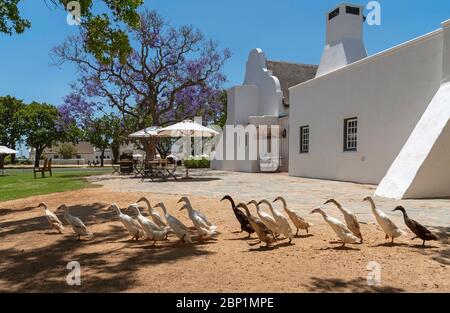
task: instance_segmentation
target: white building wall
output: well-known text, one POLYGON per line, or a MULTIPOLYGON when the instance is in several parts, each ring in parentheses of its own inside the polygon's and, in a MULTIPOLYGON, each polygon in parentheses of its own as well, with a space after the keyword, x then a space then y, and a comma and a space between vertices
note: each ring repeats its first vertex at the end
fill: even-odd
POLYGON ((261 116, 266 115, 279 116, 282 110, 284 111, 282 100, 283 96, 279 80, 274 76, 272 76, 266 65, 266 57, 264 53, 261 49, 253 49, 250 53, 246 67, 246 73, 243 85, 253 85, 258 87, 258 111, 253 113, 252 115, 259 115, 261 116))
POLYGON ((442 23, 443 29, 442 84, 406 143, 376 190, 376 195, 399 199, 404 198, 441 197, 450 195, 450 79, 450 67, 448 67, 450 59, 450 21, 442 23))
MULTIPOLYGON (((249 124, 255 125, 255 120, 260 122, 268 117, 271 121, 275 120, 275 125, 278 125, 278 116, 287 112, 282 103, 283 96, 279 80, 274 76, 272 76, 266 65, 266 57, 261 49, 253 49, 250 53, 247 61, 245 78, 242 86, 237 86, 230 88, 227 92, 227 120, 226 125, 241 125, 245 127, 249 124)), ((259 160, 254 160, 249 158, 249 151, 250 145, 247 145, 245 149, 246 160, 237 160, 237 139, 232 146, 227 145, 227 136, 226 131, 224 131, 215 147, 215 155, 211 162, 211 168, 221 170, 248 172, 260 172, 259 160), (227 153, 227 148, 234 150, 235 159, 225 159, 227 153)))
POLYGON ((442 70, 442 31, 437 31, 381 53, 356 62, 348 66, 291 88, 290 93, 291 103, 289 121, 290 132, 289 153, 290 158, 289 175, 378 184, 384 176, 403 146, 433 97, 440 86, 442 70), (343 152, 344 118, 358 117, 358 152, 343 152), (310 125, 310 148, 307 154, 299 154, 299 126, 310 125))

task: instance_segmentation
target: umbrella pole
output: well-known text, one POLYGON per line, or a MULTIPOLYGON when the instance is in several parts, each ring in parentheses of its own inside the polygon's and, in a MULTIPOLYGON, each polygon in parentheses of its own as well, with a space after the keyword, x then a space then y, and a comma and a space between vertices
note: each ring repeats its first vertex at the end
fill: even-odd
POLYGON ((185 164, 185 169, 186 173, 184 177, 182 178, 185 179, 189 179, 192 177, 189 177, 189 170, 187 166, 185 164))

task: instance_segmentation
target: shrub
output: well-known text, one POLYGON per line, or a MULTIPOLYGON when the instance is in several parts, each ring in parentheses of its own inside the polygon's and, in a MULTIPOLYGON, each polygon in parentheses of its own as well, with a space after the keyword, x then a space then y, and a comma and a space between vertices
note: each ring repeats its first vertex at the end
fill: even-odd
POLYGON ((209 168, 210 166, 210 160, 208 159, 203 158, 201 159, 192 159, 186 160, 184 161, 184 165, 189 168, 209 168))

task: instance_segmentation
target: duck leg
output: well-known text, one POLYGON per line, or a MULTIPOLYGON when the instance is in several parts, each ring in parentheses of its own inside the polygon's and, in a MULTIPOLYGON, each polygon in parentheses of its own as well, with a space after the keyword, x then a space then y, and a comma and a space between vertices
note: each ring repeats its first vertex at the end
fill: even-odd
POLYGON ((307 226, 306 229, 306 233, 309 234, 309 230, 307 226))
POLYGON ((253 246, 261 243, 261 240, 257 241, 259 242, 248 244, 251 246, 253 246))
POLYGON ((343 245, 342 243, 341 247, 345 247, 345 243, 346 244, 343 240, 343 245))
POLYGON ((251 234, 249 232, 248 235, 246 238, 250 238, 251 236, 251 234))
POLYGON ((425 240, 423 240, 423 242, 422 246, 425 246, 425 240))
POLYGON ((298 226, 296 232, 295 236, 299 235, 298 234, 299 229, 298 226))
POLYGON ((78 234, 78 239, 76 240, 80 241, 81 240, 81 236, 82 235, 78 234))

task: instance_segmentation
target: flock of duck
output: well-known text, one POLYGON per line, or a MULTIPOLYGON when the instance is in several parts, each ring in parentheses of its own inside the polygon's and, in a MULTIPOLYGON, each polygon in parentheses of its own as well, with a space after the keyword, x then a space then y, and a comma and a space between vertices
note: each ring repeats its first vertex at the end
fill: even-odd
MULTIPOLYGON (((241 226, 241 232, 247 232, 249 236, 253 233, 257 234, 259 240, 256 244, 262 242, 266 242, 266 248, 270 244, 277 241, 278 236, 282 234, 288 239, 290 244, 294 235, 287 218, 286 218, 266 200, 257 201, 253 200, 246 204, 242 203, 236 205, 233 199, 228 194, 220 200, 229 200, 236 217, 241 226), (251 214, 248 207, 251 204, 255 205, 258 217, 251 214), (260 204, 264 204, 268 206, 272 216, 260 209, 260 204), (245 214, 239 209, 240 208, 244 210, 245 214)), ((321 214, 323 218, 333 230, 342 242, 342 248, 347 243, 363 243, 360 225, 355 215, 334 199, 329 199, 323 204, 333 203, 342 213, 345 220, 345 224, 338 219, 327 214, 323 207, 318 207, 312 210, 310 214, 317 213, 321 214)), ((391 244, 396 238, 406 233, 397 227, 389 217, 381 210, 377 208, 372 198, 369 195, 362 200, 369 202, 374 216, 377 222, 380 226, 385 234, 385 239, 391 238, 391 244)), ((425 227, 414 220, 410 219, 402 206, 398 206, 392 211, 402 211, 405 223, 410 230, 417 236, 411 239, 419 238, 423 240, 423 245, 425 245, 425 241, 433 240, 437 240, 437 237, 425 227)), ((289 218, 296 228, 296 236, 300 228, 307 231, 313 225, 307 222, 294 210, 288 208, 285 199, 281 197, 276 197, 273 202, 280 201, 289 218)))
MULTIPOLYGON (((159 241, 167 240, 169 234, 174 234, 179 237, 181 242, 193 243, 193 238, 197 237, 200 241, 211 238, 217 234, 216 229, 217 227, 212 224, 204 214, 197 210, 193 209, 189 199, 183 196, 178 202, 183 204, 180 210, 187 209, 188 215, 194 226, 190 228, 185 225, 178 219, 169 213, 164 203, 158 203, 152 207, 149 200, 144 196, 135 203, 128 205, 127 210, 134 211, 136 218, 131 217, 130 215, 124 214, 116 203, 111 204, 108 210, 114 210, 117 214, 119 220, 132 237, 132 240, 139 240, 140 238, 152 240, 154 245, 159 241), (139 202, 145 202, 150 214, 150 219, 141 214, 139 202), (164 214, 165 222, 158 211, 154 209, 160 207, 164 214)), ((64 204, 56 208, 56 212, 63 210, 65 220, 72 228, 79 240, 83 237, 92 237, 93 235, 81 219, 70 214, 69 208, 64 204)), ((43 207, 45 211, 45 216, 51 228, 55 229, 63 234, 64 228, 63 224, 56 214, 51 211, 45 203, 41 203, 37 206, 43 207)))
MULTIPOLYGON (((174 216, 169 213, 166 207, 162 202, 152 206, 146 197, 142 197, 135 203, 129 205, 126 210, 135 212, 135 218, 122 212, 118 205, 114 203, 108 209, 117 212, 118 218, 133 240, 146 239, 153 241, 153 246, 158 241, 167 240, 169 234, 173 234, 179 238, 181 243, 193 243, 194 238, 200 241, 211 239, 218 234, 216 226, 211 223, 205 214, 193 208, 188 197, 181 197, 177 203, 183 204, 179 210, 187 210, 189 219, 193 222, 193 226, 189 227, 184 224, 174 216), (140 202, 145 202, 149 212, 149 219, 141 214, 140 202), (154 208, 159 208, 163 211, 164 220, 159 212, 154 208)), ((280 202, 288 217, 287 218, 267 200, 258 201, 254 200, 247 203, 236 203, 231 196, 226 195, 220 201, 228 200, 241 228, 240 232, 247 232, 249 239, 254 232, 259 239, 254 245, 264 242, 267 248, 271 243, 277 243, 281 234, 291 244, 293 238, 298 235, 299 230, 305 230, 307 234, 313 225, 301 217, 299 213, 288 207, 284 197, 274 198, 273 203, 280 202), (249 209, 250 205, 255 205, 257 216, 253 215, 249 209), (261 209, 262 205, 267 206, 270 213, 261 209), (296 229, 295 235, 290 221, 296 229)), ((319 213, 340 239, 343 248, 346 244, 364 243, 360 225, 354 214, 334 199, 329 199, 324 204, 333 203, 343 215, 345 223, 327 214, 325 208, 321 206, 312 210, 310 214, 319 213)), ((362 200, 369 202, 373 214, 377 222, 385 234, 385 239, 391 239, 391 243, 394 243, 394 239, 405 234, 383 211, 376 207, 374 200, 369 195, 362 200)), ((403 206, 398 206, 392 211, 402 211, 406 226, 417 236, 411 239, 421 238, 424 246, 426 241, 437 240, 436 236, 424 226, 409 218, 403 206)), ((71 215, 67 206, 63 204, 55 212, 64 210, 64 219, 71 226, 80 241, 81 236, 92 237, 93 235, 80 218, 71 215)), ((60 233, 64 233, 64 225, 55 213, 51 211, 45 203, 40 203, 39 206, 44 208, 46 218, 51 228, 55 229, 60 233)))

